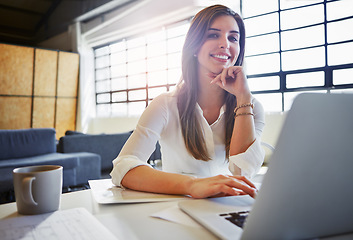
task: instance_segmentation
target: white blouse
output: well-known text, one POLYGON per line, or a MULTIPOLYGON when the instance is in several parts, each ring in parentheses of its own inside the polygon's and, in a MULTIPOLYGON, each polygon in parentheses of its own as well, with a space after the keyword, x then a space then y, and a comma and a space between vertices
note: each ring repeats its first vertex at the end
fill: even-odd
POLYGON ((201 126, 204 132, 207 149, 212 159, 208 161, 196 160, 186 149, 181 130, 177 105, 177 100, 176 91, 163 94, 155 98, 145 110, 141 116, 135 130, 125 144, 117 158, 113 162, 113 169, 110 174, 115 185, 120 186, 123 178, 128 171, 138 166, 143 165, 151 166, 146 162, 154 151, 157 140, 161 146, 162 166, 162 170, 167 172, 191 175, 198 177, 209 177, 221 174, 229 175, 232 174, 237 174, 235 164, 241 171, 241 175, 251 178, 259 171, 264 159, 264 151, 261 146, 261 134, 264 127, 264 111, 262 106, 255 98, 253 102, 254 106, 253 112, 255 121, 256 141, 243 153, 229 157, 229 162, 226 158, 225 143, 224 144, 225 134, 224 106, 222 107, 219 118, 210 126, 207 121, 203 116, 202 110, 197 103, 195 110, 201 120, 201 126))

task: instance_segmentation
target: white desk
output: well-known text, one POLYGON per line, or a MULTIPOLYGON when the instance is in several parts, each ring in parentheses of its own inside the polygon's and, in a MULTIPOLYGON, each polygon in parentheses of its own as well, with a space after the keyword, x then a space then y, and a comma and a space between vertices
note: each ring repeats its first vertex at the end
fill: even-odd
MULTIPOLYGON (((147 240, 166 239, 170 240, 177 239, 200 239, 204 240, 213 239, 218 239, 211 233, 203 228, 195 228, 151 217, 149 216, 166 208, 177 205, 177 201, 152 203, 124 204, 100 205, 91 197, 91 190, 85 190, 76 192, 62 194, 61 205, 62 210, 71 208, 84 207, 90 212, 114 234, 120 239, 126 239, 133 240, 140 239, 147 240)), ((0 205, 0 219, 10 218, 20 216, 17 212, 17 208, 15 203, 6 204, 0 205)))
MULTIPOLYGON (((120 204, 102 205, 98 204, 93 198, 89 189, 81 191, 63 194, 61 200, 61 210, 83 207, 89 211, 119 239, 140 240, 154 240, 158 239, 179 240, 181 239, 186 240, 190 239, 195 240, 212 240, 218 238, 204 228, 200 228, 192 227, 151 217, 150 216, 155 213, 170 207, 176 206, 178 201, 149 203, 120 204)), ((17 212, 16 203, 0 204, 0 220, 20 216, 17 212)), ((353 239, 353 233, 345 235, 323 238, 323 240, 349 240, 353 239)), ((263 178, 258 178, 260 183, 263 178)))

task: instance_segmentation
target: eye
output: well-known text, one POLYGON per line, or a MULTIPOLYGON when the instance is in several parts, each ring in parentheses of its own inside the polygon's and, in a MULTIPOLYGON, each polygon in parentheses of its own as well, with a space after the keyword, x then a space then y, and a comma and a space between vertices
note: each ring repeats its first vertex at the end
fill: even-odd
POLYGON ((218 34, 214 33, 212 33, 208 35, 207 38, 212 39, 218 38, 218 34))
POLYGON ((238 40, 239 39, 235 36, 230 36, 228 37, 229 41, 233 42, 237 42, 238 40))

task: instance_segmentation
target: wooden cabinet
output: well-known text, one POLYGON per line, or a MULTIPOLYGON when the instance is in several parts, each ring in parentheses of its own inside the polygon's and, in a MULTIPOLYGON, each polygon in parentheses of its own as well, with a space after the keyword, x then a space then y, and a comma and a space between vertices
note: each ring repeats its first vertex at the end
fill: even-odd
POLYGON ((58 138, 64 135, 66 130, 75 130, 76 121, 79 66, 79 55, 76 53, 48 50, 36 48, 4 44, 0 44, 0 129, 13 129, 30 128, 55 127, 58 138))

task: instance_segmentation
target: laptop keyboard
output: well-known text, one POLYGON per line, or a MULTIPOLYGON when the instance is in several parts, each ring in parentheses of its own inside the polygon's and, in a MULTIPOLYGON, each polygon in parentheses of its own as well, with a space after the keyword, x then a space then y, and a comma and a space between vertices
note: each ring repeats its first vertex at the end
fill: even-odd
POLYGON ((243 227, 245 220, 249 213, 249 211, 243 211, 239 212, 236 212, 220 214, 220 216, 225 218, 227 220, 241 228, 243 228, 243 227))

